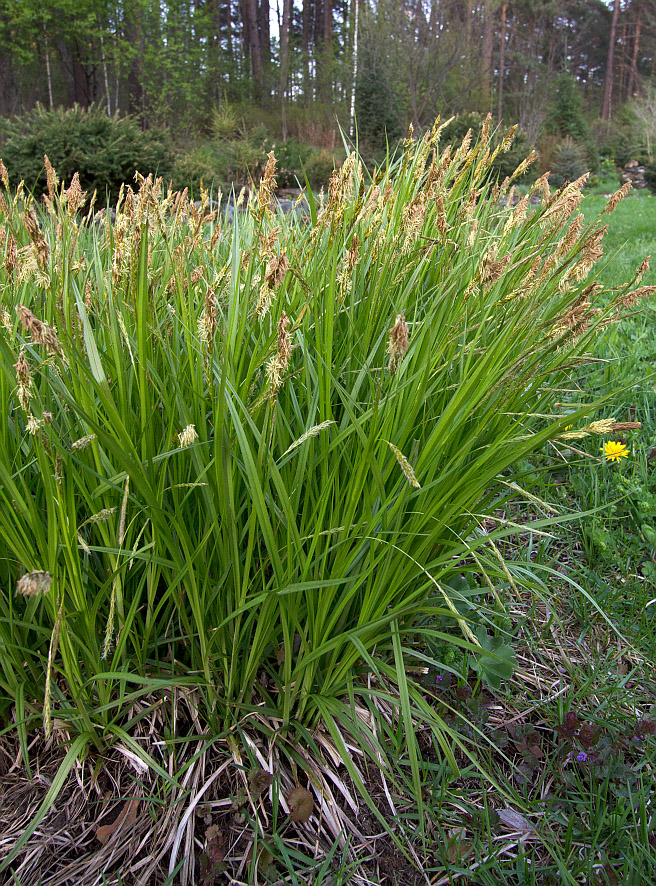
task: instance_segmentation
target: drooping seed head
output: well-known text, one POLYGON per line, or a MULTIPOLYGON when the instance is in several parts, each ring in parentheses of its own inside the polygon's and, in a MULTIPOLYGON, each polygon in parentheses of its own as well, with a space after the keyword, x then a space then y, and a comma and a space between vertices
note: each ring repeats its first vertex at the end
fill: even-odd
POLYGON ((389 372, 393 375, 397 370, 408 350, 409 344, 408 326, 404 314, 398 314, 394 324, 389 331, 388 352, 390 357, 389 364, 389 372))
POLYGON ((46 571, 36 571, 24 574, 18 581, 16 585, 16 592, 25 596, 39 596, 48 592, 52 583, 52 574, 46 571))
POLYGON ((44 162, 46 173, 48 193, 51 204, 54 200, 58 183, 58 178, 55 171, 50 162, 46 153, 44 156, 44 162))

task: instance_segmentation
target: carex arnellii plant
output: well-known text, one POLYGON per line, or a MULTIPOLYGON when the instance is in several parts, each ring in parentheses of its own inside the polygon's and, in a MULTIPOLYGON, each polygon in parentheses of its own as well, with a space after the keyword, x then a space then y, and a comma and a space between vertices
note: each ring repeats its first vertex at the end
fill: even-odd
MULTIPOLYGON (((604 300, 592 272, 602 255, 603 221, 587 226, 578 210, 584 178, 551 192, 544 176, 516 203, 512 180, 496 183, 489 172, 496 153, 509 147, 512 133, 492 149, 487 121, 479 140, 441 146, 439 123, 419 141, 408 137, 402 154, 369 176, 354 152, 334 174, 326 195, 306 197, 296 214, 282 215, 275 201, 275 158, 270 155, 263 180, 232 214, 170 191, 149 177, 123 189, 114 214, 97 212, 75 178, 66 188, 46 160, 49 192, 42 207, 19 185, 13 190, 3 165, 0 204, 0 406, 0 704, 30 724, 42 718, 47 734, 60 729, 100 745, 120 732, 135 700, 177 687, 197 687, 201 723, 216 731, 250 727, 286 736, 326 736, 348 760, 344 734, 358 735, 380 762, 386 753, 372 724, 381 698, 398 705, 410 737, 412 720, 425 720, 448 757, 452 741, 411 676, 427 652, 411 642, 421 617, 423 635, 484 655, 449 586, 455 574, 482 563, 491 538, 479 530, 481 520, 510 492, 514 464, 562 433, 572 414, 557 418, 567 378, 599 330, 648 293, 636 280, 604 300)), ((417 751, 410 738, 407 754, 417 783, 417 751)))

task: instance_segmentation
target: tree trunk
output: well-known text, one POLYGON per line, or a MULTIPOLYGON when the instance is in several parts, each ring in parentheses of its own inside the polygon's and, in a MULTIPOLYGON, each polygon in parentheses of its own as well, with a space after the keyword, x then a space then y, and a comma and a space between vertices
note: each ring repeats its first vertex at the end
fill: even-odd
POLYGON ((130 114, 139 114, 143 112, 144 98, 142 80, 142 69, 141 60, 143 56, 143 41, 141 15, 136 2, 125 3, 125 36, 130 48, 130 65, 128 73, 128 110, 130 114))
POLYGON ((626 100, 626 92, 628 72, 627 67, 627 24, 626 19, 622 24, 620 35, 621 50, 620 63, 619 90, 620 100, 626 100))
POLYGON ((627 92, 629 96, 633 96, 637 90, 638 82, 638 70, 637 66, 638 62, 640 47, 641 23, 641 16, 640 9, 638 9, 633 46, 631 64, 627 92))
POLYGON ((353 61, 351 90, 350 101, 350 137, 355 138, 355 106, 356 88, 358 69, 358 37, 359 15, 359 6, 360 0, 351 0, 351 4, 354 8, 353 25, 353 46, 352 55, 353 61))
POLYGON ((504 77, 505 55, 506 32, 507 16, 507 2, 503 1, 501 8, 501 21, 500 44, 499 69, 498 100, 497 121, 500 125, 503 115, 503 95, 504 77))
POLYGON ((614 4, 612 17, 606 68, 605 84, 602 111, 601 118, 607 121, 611 121, 612 107, 612 96, 614 76, 614 58, 618 19, 620 10, 620 0, 614 0, 614 4))
POLYGON ((261 102, 263 93, 263 82, 262 59, 260 47, 258 28, 258 7, 257 0, 243 0, 242 6, 243 18, 244 46, 245 54, 251 63, 256 101, 261 102))
POLYGON ((107 65, 103 34, 100 31, 101 58, 103 71, 103 75, 106 99, 107 107, 107 113, 108 117, 111 117, 111 100, 109 82, 107 65))
POLYGON ((491 86, 492 60, 494 29, 492 0, 486 0, 484 8, 484 30, 482 52, 482 66, 481 93, 482 105, 485 110, 489 110, 491 86))
POLYGON ((291 14, 291 6, 292 0, 283 0, 283 7, 282 20, 280 30, 280 89, 282 124, 282 132, 283 142, 287 139, 288 134, 287 131, 286 108, 285 101, 288 77, 288 64, 289 34, 291 14))
POLYGON ((323 0, 320 9, 317 3, 317 21, 319 52, 317 62, 317 74, 318 88, 321 100, 326 103, 330 103, 332 96, 332 0, 323 0))
POLYGON ((302 13, 302 43, 303 65, 303 85, 304 99, 306 102, 311 100, 310 65, 310 44, 311 22, 311 4, 312 0, 303 0, 302 13))
POLYGON ((259 0, 257 11, 258 32, 260 52, 262 61, 263 71, 269 71, 271 60, 270 18, 270 9, 269 0, 259 0))
POLYGON ((45 53, 45 59, 49 105, 52 110, 53 107, 53 103, 52 84, 50 62, 50 57, 48 37, 44 21, 43 26, 43 34, 45 53))

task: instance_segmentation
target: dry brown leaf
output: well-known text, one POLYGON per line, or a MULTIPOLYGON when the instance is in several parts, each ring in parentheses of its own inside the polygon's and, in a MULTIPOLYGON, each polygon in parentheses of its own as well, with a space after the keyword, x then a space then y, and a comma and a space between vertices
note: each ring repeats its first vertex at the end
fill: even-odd
POLYGON ((531 833, 534 829, 530 822, 521 814, 509 808, 498 810, 499 818, 504 825, 514 831, 525 833, 531 833))
POLYGON ((124 826, 130 827, 136 820, 139 803, 139 798, 134 798, 125 802, 125 805, 115 820, 110 824, 99 826, 96 831, 96 837, 102 845, 105 845, 114 833, 124 826))
POLYGON ((289 793, 287 800, 290 810, 290 817, 291 821, 301 823, 306 823, 312 815, 314 804, 313 798, 309 791, 298 786, 289 793))
POLYGON ((248 779, 250 788, 255 797, 259 796, 270 787, 273 781, 273 775, 259 768, 253 768, 248 775, 248 779))

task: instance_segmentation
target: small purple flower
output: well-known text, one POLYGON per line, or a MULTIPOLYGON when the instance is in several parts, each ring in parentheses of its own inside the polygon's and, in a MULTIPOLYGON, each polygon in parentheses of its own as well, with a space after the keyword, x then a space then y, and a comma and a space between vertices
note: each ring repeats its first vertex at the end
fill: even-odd
POLYGON ((443 675, 439 674, 435 676, 435 682, 436 684, 442 682, 444 678, 443 675))
POLYGON ((579 752, 576 758, 579 762, 586 762, 588 758, 588 756, 585 752, 581 751, 582 752, 579 752))
POLYGON ((642 736, 635 734, 633 737, 634 741, 640 742, 642 740, 642 736))

